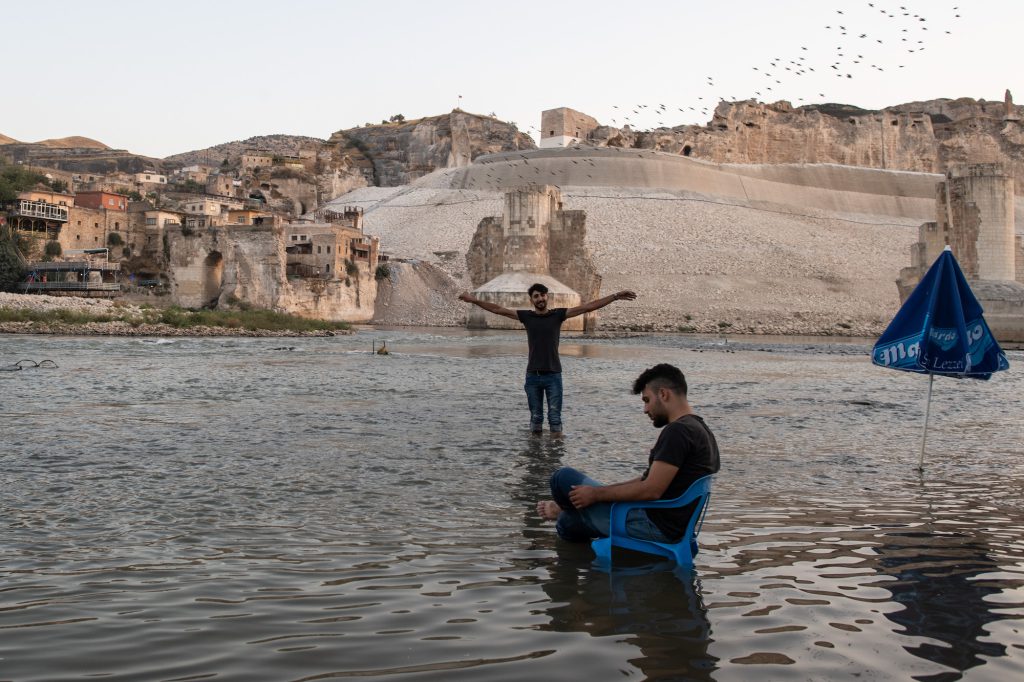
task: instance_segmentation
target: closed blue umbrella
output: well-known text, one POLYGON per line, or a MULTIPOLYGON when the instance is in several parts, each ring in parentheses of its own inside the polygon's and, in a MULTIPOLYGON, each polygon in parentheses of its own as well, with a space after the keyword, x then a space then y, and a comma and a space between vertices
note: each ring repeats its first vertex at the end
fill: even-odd
POLYGON ((935 375, 988 380, 994 372, 1008 369, 1009 365, 1005 355, 994 338, 983 317, 983 309, 973 294, 948 245, 905 302, 873 348, 871 360, 874 364, 894 369, 929 374, 929 384, 924 426, 918 468, 922 470, 933 381, 935 375))

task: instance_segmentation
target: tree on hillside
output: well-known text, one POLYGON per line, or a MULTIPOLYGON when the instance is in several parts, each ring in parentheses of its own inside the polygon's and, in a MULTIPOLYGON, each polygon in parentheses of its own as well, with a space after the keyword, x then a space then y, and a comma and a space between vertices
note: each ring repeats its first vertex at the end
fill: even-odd
POLYGON ((41 182, 45 183, 47 179, 42 175, 18 165, 8 165, 0 161, 0 201, 9 201, 15 199, 18 193, 31 188, 41 182))
POLYGON ((390 122, 395 123, 401 123, 405 121, 405 116, 399 113, 390 117, 390 122))
POLYGON ((23 279, 24 272, 21 260, 16 251, 16 243, 13 231, 10 227, 2 227, 0 231, 0 291, 12 291, 17 283, 23 279))

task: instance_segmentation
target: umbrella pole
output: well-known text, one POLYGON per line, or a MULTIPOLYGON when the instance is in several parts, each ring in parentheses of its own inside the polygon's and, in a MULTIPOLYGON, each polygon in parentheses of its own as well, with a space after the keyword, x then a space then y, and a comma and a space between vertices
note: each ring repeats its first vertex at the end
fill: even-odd
POLYGON ((924 425, 921 442, 921 446, 919 458, 919 462, 917 468, 919 471, 923 471, 923 465, 929 415, 930 411, 930 406, 934 377, 934 373, 929 373, 929 382, 925 414, 924 425))

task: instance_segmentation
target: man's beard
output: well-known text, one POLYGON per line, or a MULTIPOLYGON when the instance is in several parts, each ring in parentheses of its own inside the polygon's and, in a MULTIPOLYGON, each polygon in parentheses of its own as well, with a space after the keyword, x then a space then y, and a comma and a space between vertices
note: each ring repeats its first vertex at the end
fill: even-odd
POLYGON ((657 415, 651 417, 653 426, 656 428, 660 428, 666 426, 669 422, 669 418, 665 415, 657 415))

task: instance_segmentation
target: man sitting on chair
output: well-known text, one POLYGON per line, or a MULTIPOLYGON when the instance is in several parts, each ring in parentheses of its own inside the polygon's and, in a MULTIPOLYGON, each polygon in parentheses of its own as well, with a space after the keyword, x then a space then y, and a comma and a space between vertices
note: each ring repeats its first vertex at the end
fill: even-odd
MULTIPOLYGON (((565 540, 580 542, 608 536, 611 503, 621 501, 641 501, 676 498, 683 494, 694 481, 719 470, 719 453, 716 439, 701 417, 694 413, 687 399, 687 385, 683 372, 670 364, 659 364, 644 371, 634 382, 632 393, 641 395, 646 413, 656 428, 664 427, 650 453, 648 467, 641 476, 626 482, 604 485, 569 467, 560 468, 551 477, 552 500, 543 500, 537 503, 537 511, 543 518, 556 521, 557 534, 565 540)), ((677 542, 685 533, 692 508, 632 509, 627 519, 627 529, 632 537, 662 542, 677 542)))

